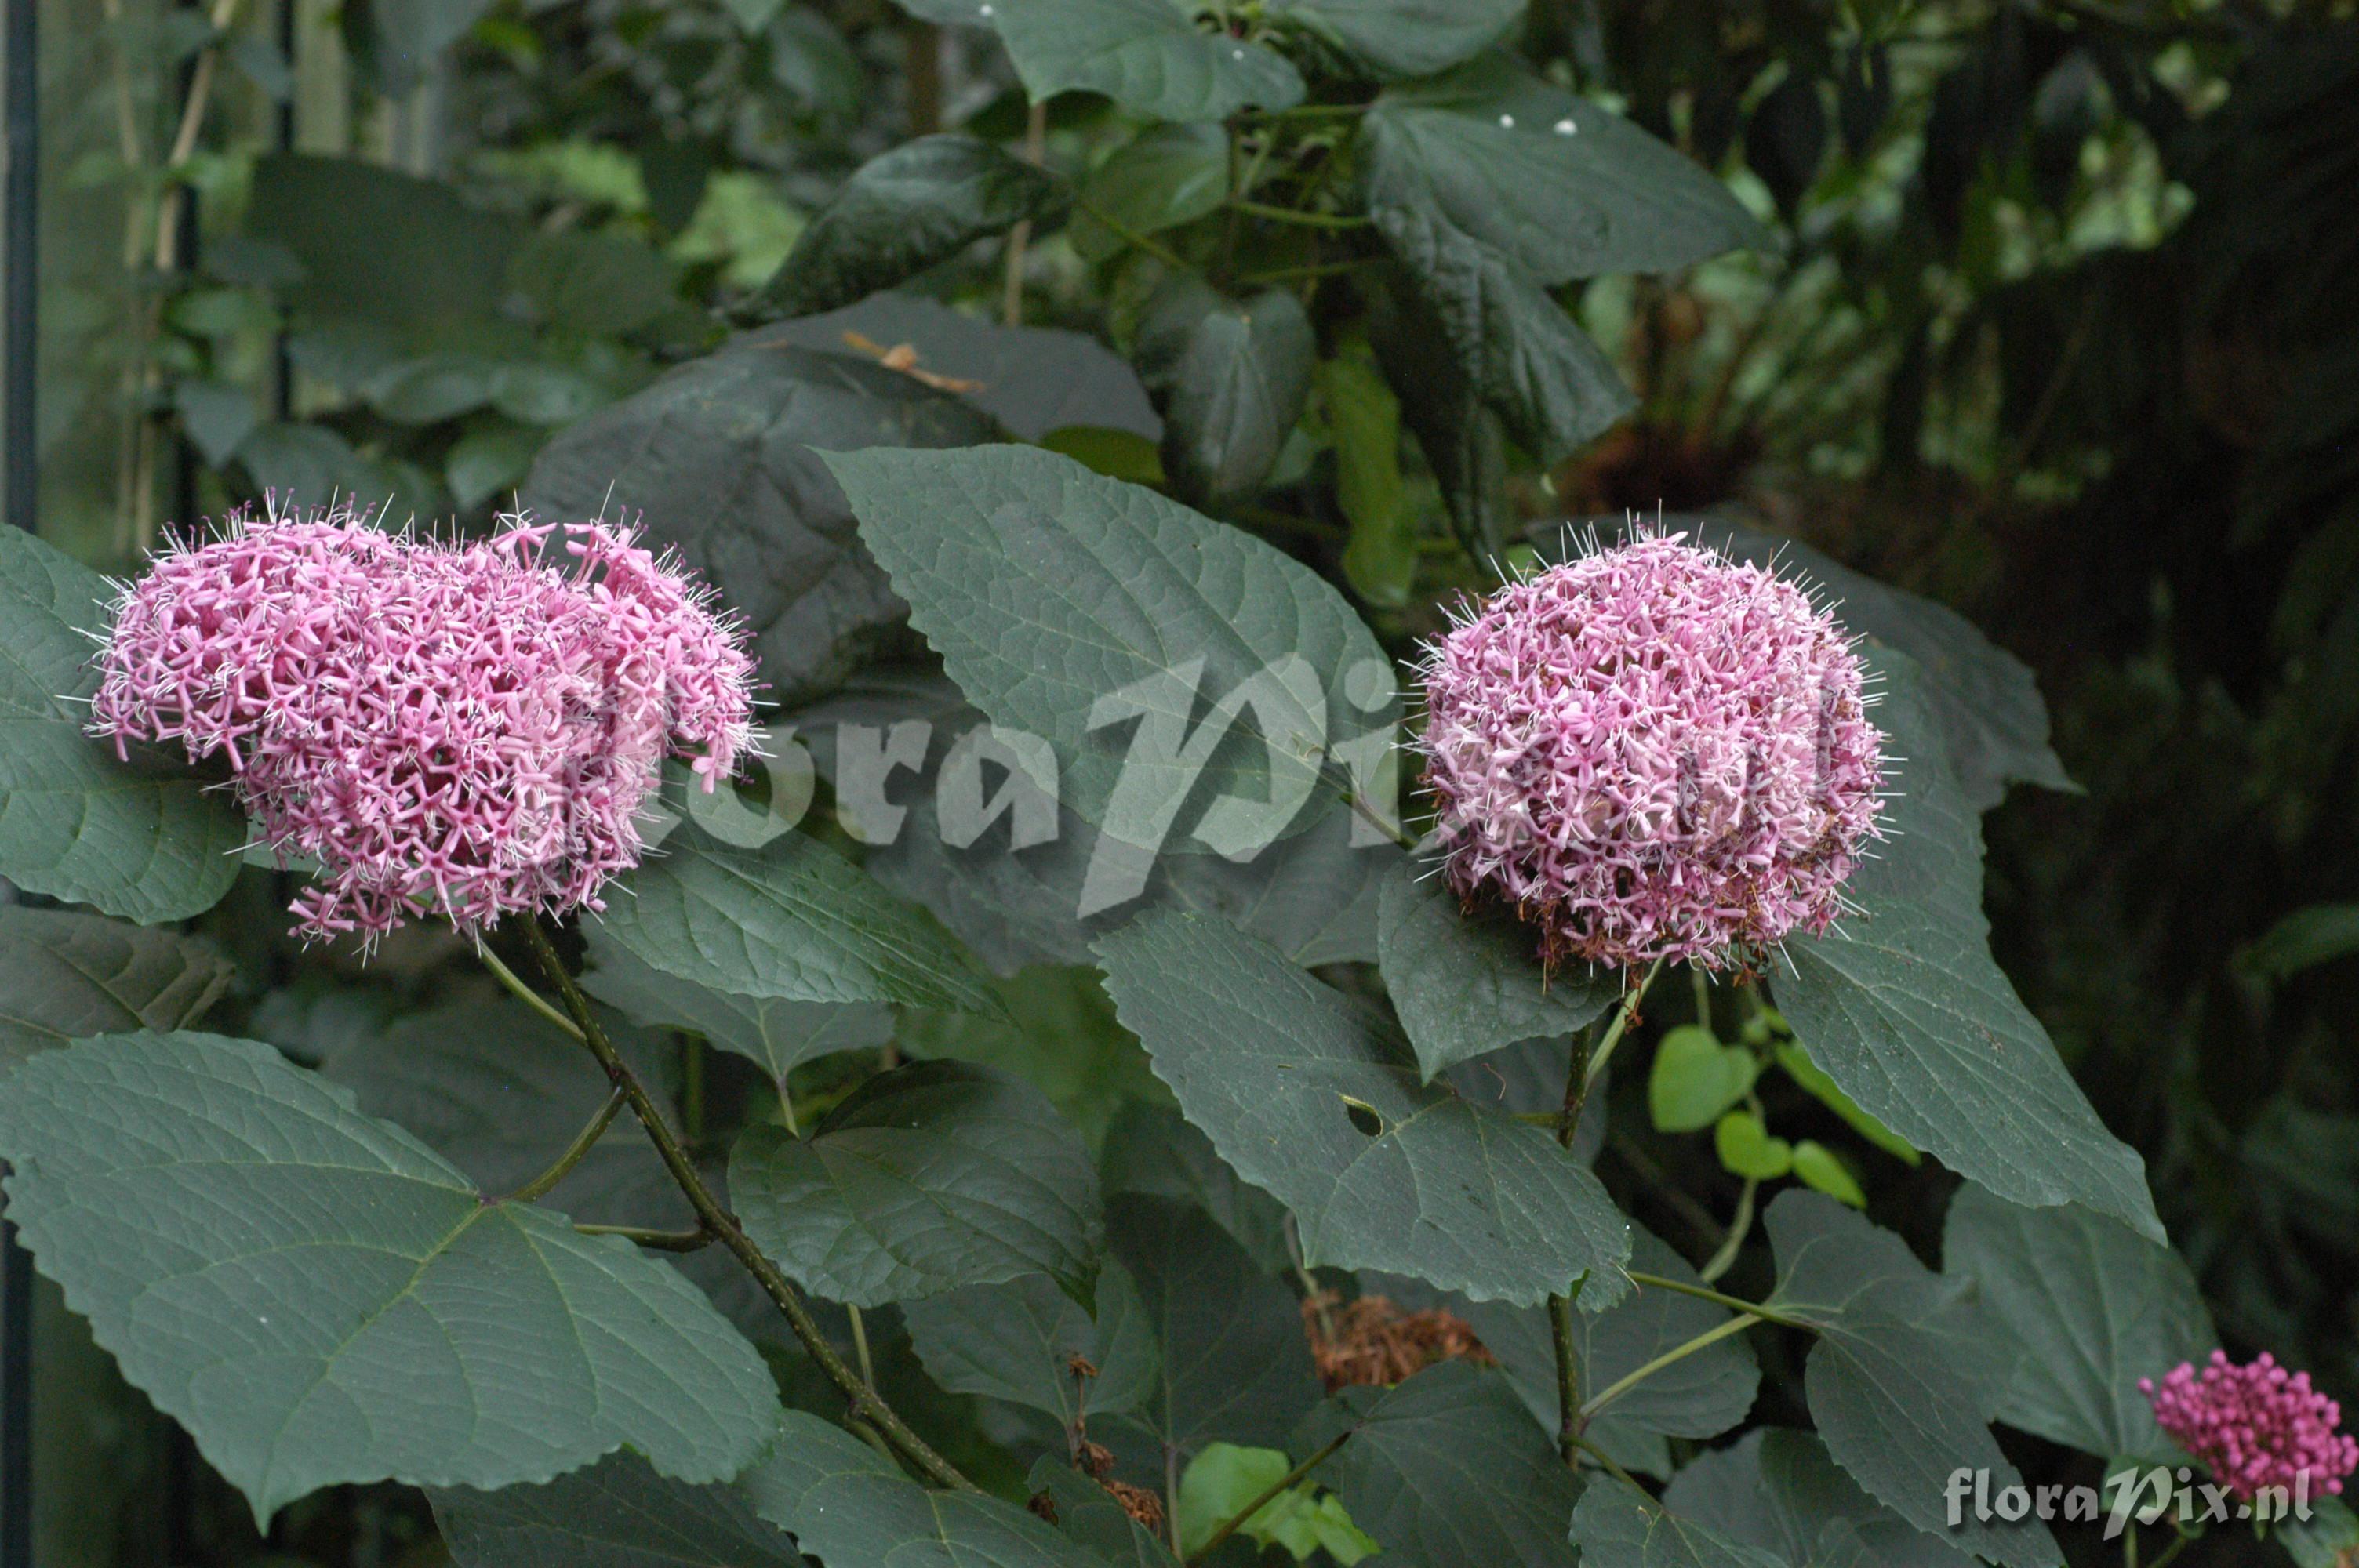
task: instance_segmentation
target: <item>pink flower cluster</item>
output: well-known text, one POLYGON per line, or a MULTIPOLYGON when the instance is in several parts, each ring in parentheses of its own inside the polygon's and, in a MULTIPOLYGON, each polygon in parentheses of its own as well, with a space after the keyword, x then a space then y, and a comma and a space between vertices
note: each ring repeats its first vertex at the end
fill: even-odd
POLYGON ((1439 808, 1437 833, 1448 885, 1467 903, 1495 897, 1538 928, 1544 962, 1576 958, 1618 969, 1664 957, 1718 968, 1748 961, 1797 928, 1821 933, 1843 909, 1839 892, 1864 840, 1877 836, 1882 737, 1865 717, 1862 666, 1846 635, 1794 585, 1669 535, 1600 549, 1500 589, 1427 648, 1422 668, 1429 719, 1419 743, 1439 808))
POLYGON ((668 754, 690 755, 707 790, 752 742, 753 665, 740 628, 708 608, 709 591, 676 562, 641 548, 632 532, 591 523, 562 528, 570 570, 542 560, 558 528, 513 517, 495 538, 473 543, 388 535, 347 506, 305 515, 237 516, 213 542, 174 547, 122 596, 103 654, 92 730, 117 742, 179 741, 192 761, 225 753, 239 797, 271 849, 317 860, 321 878, 290 906, 304 935, 380 934, 427 912, 476 928, 514 911, 601 908, 601 885, 640 859, 639 816, 668 754))
POLYGON ((2265 1487, 2283 1487, 2290 1495, 2306 1471, 2311 1494, 2341 1494, 2344 1478, 2359 1468, 2359 1442, 2337 1431, 2342 1414, 2337 1402, 2312 1388, 2308 1372, 2290 1374, 2266 1352, 2250 1365, 2232 1365, 2223 1351, 2214 1351, 2199 1374, 2192 1363, 2182 1363, 2161 1380, 2141 1379, 2137 1388, 2148 1398, 2159 1426, 2180 1446, 2207 1465, 2220 1483, 2248 1502, 2265 1487))

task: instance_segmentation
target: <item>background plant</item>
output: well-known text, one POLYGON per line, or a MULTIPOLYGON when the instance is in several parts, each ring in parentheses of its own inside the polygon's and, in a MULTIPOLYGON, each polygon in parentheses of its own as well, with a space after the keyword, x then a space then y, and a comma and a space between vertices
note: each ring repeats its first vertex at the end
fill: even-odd
MULTIPOLYGON (((1401 654, 1492 559, 1555 547, 1567 516, 1716 505, 1967 608, 2038 668, 2060 704, 2057 752, 2024 671, 1945 611, 1788 554, 1838 586, 1848 621, 1930 671, 1928 713, 1960 786, 1954 859, 1906 899, 1931 944, 1980 963, 1973 835, 2012 778, 2088 795, 2017 790, 1990 817, 1997 955, 2034 1006, 1984 1020, 2045 1061, 2050 1031, 2100 1117, 2145 1155, 2186 1266, 2079 1212, 1991 1203, 1955 1175, 2004 1195, 2136 1202, 2041 1163, 2055 1147, 2120 1164, 2094 1118, 2018 1143, 2017 1076, 1978 1113, 1879 1098, 1841 1061, 1845 1041, 1800 972, 1693 1001, 1660 979, 1593 1098, 1603 1116, 1593 1173, 1625 1213, 1643 1273, 1710 1287, 1808 1321, 1827 1281, 1794 1277, 1789 1245, 1841 1220, 1786 1184, 1859 1202, 1978 1289, 1979 1325, 1940 1313, 1886 1242, 1839 1249, 1897 1306, 1961 1343, 2020 1346, 2035 1374, 1997 1393, 1953 1390, 1959 1452, 1995 1412, 2002 1451, 2031 1479, 2084 1479, 2152 1439, 2123 1382, 2224 1342, 2265 1347, 2349 1390, 2352 1127, 2336 1066, 2347 922, 2349 357, 2331 282, 2347 266, 2350 19, 2333 7, 1503 10, 1481 27, 1353 31, 1361 7, 1236 7, 1216 34, 1147 7, 1082 6, 1138 37, 1077 63, 1056 49, 1086 35, 1048 4, 912 19, 884 6, 352 7, 305 17, 273 70, 274 16, 155 17, 50 28, 85 50, 93 151, 56 186, 57 208, 91 214, 108 266, 58 266, 54 299, 131 258, 129 309, 85 310, 89 396, 53 399, 50 532, 117 568, 161 521, 276 485, 389 496, 480 526, 512 488, 548 513, 641 506, 753 619, 774 693, 794 716, 888 723, 1014 699, 961 671, 973 616, 910 571, 957 513, 910 507, 881 466, 864 501, 810 449, 939 448, 961 488, 1011 435, 1218 519, 1206 550, 1310 566, 1332 647, 1401 654), (2073 1279, 2157 1304, 2147 1361, 2045 1409, 2097 1332, 2037 1334, 2028 1292, 2073 1279), (1590 224, 1582 157, 1643 178, 1590 224), (289 86, 297 157, 264 152, 289 86)), ((1479 1451, 1570 1512, 1545 1449, 1559 1390, 1539 1310, 1419 1256, 1371 1260, 1302 1173, 1256 1168, 1185 1083, 1244 1081, 1269 1051, 1190 1070, 1161 1036, 1249 1038, 1157 990, 1161 969, 1255 976, 1322 1010, 1310 1043, 1383 1057, 1381 992, 1422 1065, 1450 1067, 1471 1117, 1556 1114, 1565 1038, 1609 999, 1518 990, 1511 941, 1419 980, 1465 933, 1310 832, 1244 876, 1177 856, 1147 903, 1215 913, 1297 965, 1136 908, 1071 918, 1079 867, 1037 850, 958 852, 925 832, 930 778, 892 778, 916 821, 890 846, 821 822, 888 892, 930 909, 990 971, 998 1006, 763 990, 764 974, 669 974, 682 949, 653 934, 559 935, 699 1162, 760 1150, 779 1212, 841 1220, 774 1128, 854 1134, 915 1067, 966 1061, 1032 1087, 915 1086, 1016 1140, 1098 1174, 1068 1257, 1044 1273, 940 1281, 807 1281, 846 1358, 951 1462, 1005 1498, 1068 1498, 1060 1528, 1130 1540, 1074 1476, 1075 1413, 1127 1483, 1234 1509, 1348 1429, 1355 1434, 1219 1551, 1394 1554, 1451 1528, 1399 1503, 1422 1454, 1479 1451), (1318 1389, 1299 1313, 1379 1293, 1470 1325, 1502 1368, 1419 1371, 1390 1394, 1318 1389), (1254 1302, 1209 1390, 1163 1387, 1124 1358, 1126 1272, 1159 1345, 1213 1331, 1173 1303, 1254 1302), (1087 1394, 1006 1346, 962 1343, 982 1325, 1038 1321, 1099 1368, 1087 1394), (1048 1281, 1098 1254, 1095 1322, 1048 1281)), ((92 838, 68 872, 38 817, 8 817, 18 884, 134 921, 182 920, 211 947, 92 916, 11 910, 11 961, 149 977, 49 1033, 204 1026, 264 1041, 351 1087, 489 1192, 513 1192, 603 1108, 598 1080, 553 1024, 491 1012, 463 947, 423 935, 364 970, 272 936, 288 888, 212 853, 239 840, 185 785, 153 783, 148 838, 92 838), (89 867, 162 848, 155 871, 109 893, 89 867)), ((1779 1433, 1701 1449, 1745 1420, 1818 1429, 1840 1463, 1823 1386, 1920 1351, 1851 1325, 1735 1331, 1614 1396, 1589 1433, 1678 1514, 1744 1538, 1715 1489, 1788 1494, 1824 1509, 1826 1457, 1779 1433)), ((341 1488, 293 1503, 271 1545, 319 1562, 527 1550, 530 1493, 439 1530, 400 1488, 341 1488)), ((175 1439, 126 1442, 125 1489, 170 1513, 177 1558, 258 1552, 238 1504, 175 1439)), ((1723 1324, 1658 1286, 1578 1321, 1587 1397, 1723 1324)), ((551 1201, 582 1221, 678 1231, 695 1219, 625 1126, 551 1201)), ((788 1405, 832 1421, 842 1400, 709 1249, 679 1263, 769 1361, 788 1405)), ((789 1520, 801 1480, 679 1496, 722 1552, 777 1551, 745 1509, 789 1520)), ((1352 1093, 1382 1135, 1438 1091, 1393 1077, 1352 1093)), ((86 589, 62 564, 11 575, 38 614, 86 589)), ((61 1336, 44 1375, 104 1380, 61 1336)), ((560 1485, 657 1487, 618 1464, 560 1485)), ((1748 1543, 1802 1562, 1818 1536, 1748 1543)))

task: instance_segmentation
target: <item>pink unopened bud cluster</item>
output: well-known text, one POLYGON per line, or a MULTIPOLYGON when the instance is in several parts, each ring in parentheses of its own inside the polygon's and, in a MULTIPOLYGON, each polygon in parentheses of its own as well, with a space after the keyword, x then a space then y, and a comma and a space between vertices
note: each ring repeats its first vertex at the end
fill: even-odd
POLYGON ((103 654, 92 730, 117 742, 179 741, 192 761, 225 754, 239 798, 273 851, 316 860, 320 878, 291 904, 303 935, 378 935, 426 912, 476 928, 512 912, 600 908, 603 883, 637 862, 644 845, 636 821, 668 755, 690 756, 707 790, 751 743, 753 665, 740 628, 708 607, 709 591, 679 564, 639 546, 633 532, 599 524, 537 524, 517 516, 491 539, 468 543, 386 534, 346 506, 302 516, 235 517, 213 542, 174 547, 122 596, 103 654), (551 541, 562 540, 561 566, 544 563, 551 541))
POLYGON ((1429 719, 1421 737, 1447 884, 1468 904, 1495 898, 1537 927, 1544 962, 1576 958, 1612 968, 1688 958, 1715 968, 1747 961, 1796 929, 1822 932, 1843 909, 1839 892, 1866 839, 1877 836, 1882 736, 1867 719, 1863 667, 1844 633, 1796 586, 1669 535, 1600 549, 1500 589, 1426 650, 1423 670, 1429 719))
POLYGON ((2223 1351, 2214 1351, 2200 1373, 2192 1363, 2182 1363, 2161 1379, 2141 1379, 2137 1388, 2147 1397, 2162 1431, 2211 1470, 2218 1482, 2249 1502, 2264 1487, 2282 1487, 2291 1496, 2306 1472, 2310 1493, 2341 1494, 2344 1478, 2359 1468, 2359 1441, 2339 1432, 2340 1404, 2311 1386, 2309 1373, 2289 1373, 2267 1352, 2243 1367, 2231 1363, 2223 1351))

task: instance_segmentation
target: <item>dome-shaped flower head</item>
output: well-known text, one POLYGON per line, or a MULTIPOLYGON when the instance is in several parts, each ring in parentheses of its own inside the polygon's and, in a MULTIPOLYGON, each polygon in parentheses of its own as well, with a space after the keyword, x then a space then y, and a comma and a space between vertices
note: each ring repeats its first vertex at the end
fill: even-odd
POLYGON ((1797 929, 1822 932, 1843 909, 1839 890, 1878 824, 1881 736, 1866 718, 1862 665, 1844 633, 1796 586, 1669 535, 1599 549, 1500 589, 1426 650, 1423 669, 1428 720, 1419 742, 1438 806, 1437 840, 1448 885, 1468 904, 1495 898, 1538 928, 1541 957, 1622 968, 1658 959, 1693 959, 1713 968, 1748 960, 1797 929))
POLYGON ((2248 1502, 2265 1487, 2283 1487, 2288 1496, 2342 1493, 2344 1478, 2359 1468, 2359 1441, 2338 1431, 2342 1414, 2338 1403, 2312 1387, 2308 1373, 2289 1373, 2267 1352, 2247 1366, 2232 1364, 2223 1351, 2214 1351, 2200 1372, 2192 1363, 2181 1363, 2158 1383, 2147 1378, 2138 1382, 2164 1432, 2211 1470, 2218 1482, 2248 1502), (2306 1475, 2308 1494, 2297 1489, 2306 1475))
POLYGON ((225 752, 239 797, 268 848, 317 861, 319 879, 292 905, 306 935, 379 934, 419 914, 439 913, 465 927, 491 925, 507 912, 599 908, 603 881, 637 862, 643 845, 637 823, 667 755, 690 756, 708 790, 751 742, 753 665, 737 626, 716 616, 686 570, 641 548, 628 532, 596 524, 566 525, 564 565, 543 562, 555 528, 515 519, 492 540, 466 543, 388 535, 346 508, 305 517, 235 518, 217 540, 171 550, 124 594, 103 655, 92 730, 117 741, 179 740, 193 761, 225 752))

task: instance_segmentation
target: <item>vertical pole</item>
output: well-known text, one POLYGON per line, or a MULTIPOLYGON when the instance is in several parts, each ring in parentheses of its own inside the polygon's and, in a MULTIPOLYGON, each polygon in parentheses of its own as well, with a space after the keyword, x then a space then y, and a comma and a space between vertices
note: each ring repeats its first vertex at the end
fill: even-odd
MULTIPOLYGON (((0 0, 5 5, 5 37, 0 37, 0 395, 5 395, 5 427, 0 428, 0 509, 6 524, 35 532, 38 517, 35 396, 37 384, 38 150, 38 0, 0 0)), ((18 1243, 15 1226, 0 1210, 0 1568, 31 1568, 33 1559, 32 1466, 32 1276, 30 1260, 18 1243)))

